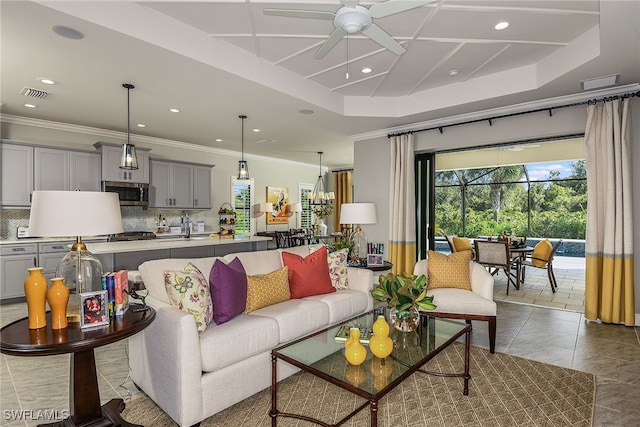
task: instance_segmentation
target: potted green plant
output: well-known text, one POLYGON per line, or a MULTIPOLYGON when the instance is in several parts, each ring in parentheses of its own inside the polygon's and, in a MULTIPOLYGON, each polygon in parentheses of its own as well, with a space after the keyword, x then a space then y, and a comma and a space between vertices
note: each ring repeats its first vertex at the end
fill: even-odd
POLYGON ((433 302, 433 295, 427 295, 427 278, 424 274, 419 276, 406 274, 401 275, 389 274, 379 276, 379 282, 371 292, 374 299, 378 301, 385 302, 390 309, 389 314, 391 322, 397 329, 407 332, 415 330, 419 322, 419 308, 426 310, 432 310, 437 307, 433 302))
POLYGON ((352 259, 352 254, 354 247, 355 242, 349 239, 341 239, 343 240, 338 240, 328 245, 328 252, 334 252, 346 248, 348 249, 348 255, 347 259, 350 260, 352 259))

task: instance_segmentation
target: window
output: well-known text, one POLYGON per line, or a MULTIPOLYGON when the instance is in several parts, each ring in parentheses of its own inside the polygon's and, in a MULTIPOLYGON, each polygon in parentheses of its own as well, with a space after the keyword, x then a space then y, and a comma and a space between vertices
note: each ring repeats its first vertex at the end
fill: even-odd
POLYGON ((240 180, 235 177, 231 177, 231 204, 236 213, 236 222, 235 229, 236 233, 252 234, 251 209, 253 205, 253 193, 254 183, 253 179, 245 180, 240 180))
POLYGON ((312 214, 311 207, 309 201, 308 194, 313 192, 313 184, 299 183, 299 199, 302 205, 302 211, 300 214, 300 228, 306 229, 312 227, 312 214))

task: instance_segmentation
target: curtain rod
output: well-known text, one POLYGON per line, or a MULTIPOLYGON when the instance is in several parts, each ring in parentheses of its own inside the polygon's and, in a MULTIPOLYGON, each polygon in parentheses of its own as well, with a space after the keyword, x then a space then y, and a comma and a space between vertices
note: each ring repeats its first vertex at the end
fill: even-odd
POLYGON ((337 169, 330 171, 333 173, 348 172, 352 172, 355 170, 352 168, 347 168, 343 169, 337 169))
POLYGON ((550 118, 553 114, 553 110, 562 108, 573 107, 583 105, 594 105, 598 102, 605 102, 620 99, 635 97, 640 97, 640 91, 606 97, 568 104, 531 110, 507 114, 486 118, 477 119, 456 123, 419 129, 388 134, 387 138, 409 134, 433 130, 438 130, 442 134, 445 128, 487 121, 491 127, 493 124, 493 120, 498 119, 516 116, 544 111, 548 111, 550 118))

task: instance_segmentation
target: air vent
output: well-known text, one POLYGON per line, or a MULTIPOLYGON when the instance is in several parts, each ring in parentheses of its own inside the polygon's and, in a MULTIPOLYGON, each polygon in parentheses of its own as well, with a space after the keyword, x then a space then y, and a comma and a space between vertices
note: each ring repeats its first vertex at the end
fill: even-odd
POLYGON ((44 99, 50 93, 45 91, 33 88, 28 87, 24 87, 20 93, 25 96, 34 98, 39 99, 44 99))

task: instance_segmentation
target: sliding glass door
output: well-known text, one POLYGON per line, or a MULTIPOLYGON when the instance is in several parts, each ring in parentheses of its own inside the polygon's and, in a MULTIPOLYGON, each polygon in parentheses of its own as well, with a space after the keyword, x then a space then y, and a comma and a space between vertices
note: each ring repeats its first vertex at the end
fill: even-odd
POLYGON ((417 154, 415 158, 416 200, 416 242, 417 260, 425 259, 429 249, 435 248, 435 229, 434 225, 435 215, 435 154, 431 153, 417 154))

